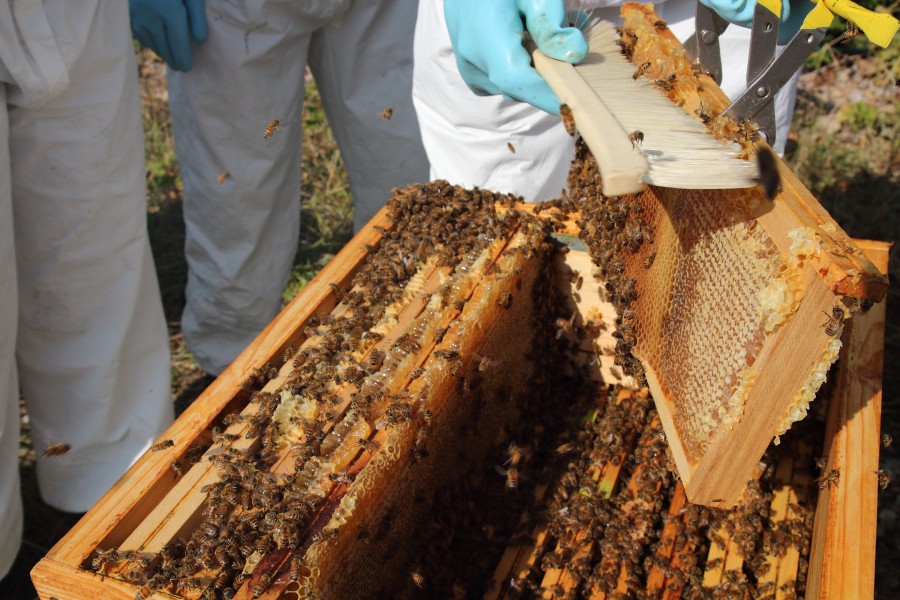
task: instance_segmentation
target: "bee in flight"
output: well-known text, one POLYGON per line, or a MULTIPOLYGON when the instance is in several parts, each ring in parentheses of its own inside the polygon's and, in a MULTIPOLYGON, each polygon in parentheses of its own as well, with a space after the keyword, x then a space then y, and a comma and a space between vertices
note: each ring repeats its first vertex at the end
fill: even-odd
POLYGON ((264 138, 267 139, 271 137, 280 125, 280 121, 276 119, 269 122, 264 131, 264 138))
POLYGON ((392 117, 393 113, 393 108, 388 107, 384 109, 381 113, 381 118, 385 120, 390 121, 392 117))
POLYGON ((67 453, 71 448, 69 444, 63 443, 59 443, 50 445, 43 451, 42 456, 49 457, 53 457, 62 455, 67 453))

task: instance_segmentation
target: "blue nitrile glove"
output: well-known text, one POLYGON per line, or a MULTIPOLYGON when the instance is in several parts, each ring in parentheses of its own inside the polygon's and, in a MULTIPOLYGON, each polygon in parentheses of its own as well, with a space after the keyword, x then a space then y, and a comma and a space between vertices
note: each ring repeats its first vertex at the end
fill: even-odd
MULTIPOLYGON (((724 19, 741 27, 751 28, 757 0, 699 0, 701 4, 713 10, 724 19)), ((778 35, 778 44, 786 44, 790 39, 800 28, 805 17, 815 5, 811 0, 782 0, 782 12, 778 35)))
POLYGON ((522 44, 525 33, 530 34, 538 48, 547 56, 574 64, 583 60, 589 48, 581 31, 573 27, 564 27, 566 11, 564 0, 445 0, 444 9, 447 25, 459 70, 465 82, 478 95, 502 94, 506 99, 525 101, 551 114, 559 114, 560 101, 547 84, 531 65, 531 57, 522 44))
POLYGON ((205 0, 129 0, 131 24, 133 34, 143 46, 152 49, 172 68, 179 71, 189 71, 192 66, 191 39, 202 43, 207 37, 207 24, 205 14, 205 0))

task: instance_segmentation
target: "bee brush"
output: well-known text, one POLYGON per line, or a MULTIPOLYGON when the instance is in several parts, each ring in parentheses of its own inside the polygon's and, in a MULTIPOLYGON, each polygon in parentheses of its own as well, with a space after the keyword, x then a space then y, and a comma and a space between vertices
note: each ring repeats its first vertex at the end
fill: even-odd
POLYGON ((604 196, 638 193, 647 185, 685 189, 724 189, 753 187, 758 181, 757 163, 740 157, 744 150, 737 144, 718 141, 702 124, 689 116, 656 86, 636 75, 635 66, 623 56, 616 42, 616 30, 610 22, 598 21, 585 32, 589 45, 589 53, 583 62, 576 66, 549 58, 536 49, 533 54, 535 66, 561 100, 571 111, 580 134, 591 150, 600 168, 604 196))

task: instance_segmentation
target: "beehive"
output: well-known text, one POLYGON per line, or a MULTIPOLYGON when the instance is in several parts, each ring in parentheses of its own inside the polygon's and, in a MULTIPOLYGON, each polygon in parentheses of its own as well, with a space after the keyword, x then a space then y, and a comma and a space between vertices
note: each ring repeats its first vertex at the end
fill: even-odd
MULTIPOLYGON (((658 485, 658 498, 645 505, 625 502, 624 518, 642 523, 640 552, 666 555, 666 540, 678 540, 681 492, 664 466, 664 443, 657 430, 634 427, 631 435, 577 438, 584 443, 607 446, 608 461, 569 472, 566 447, 582 428, 579 423, 619 409, 644 425, 665 424, 665 416, 654 417, 645 392, 627 392, 633 384, 615 364, 615 312, 616 292, 594 281, 588 255, 561 221, 573 204, 550 205, 537 220, 510 199, 479 191, 467 192, 439 182, 397 193, 389 213, 381 212, 165 434, 172 447, 146 454, 54 549, 32 574, 43 598, 215 597, 462 597, 514 592, 514 579, 530 582, 542 596, 566 591, 586 580, 565 572, 569 565, 536 560, 571 542, 546 533, 545 502, 572 475, 599 479, 598 492, 582 485, 575 492, 600 504, 601 494, 632 493, 631 480, 658 485), (552 222, 572 249, 560 261, 545 223, 552 222), (604 382, 620 381, 626 387, 610 401, 604 382), (653 464, 637 469, 636 460, 653 464)), ((851 463, 846 453, 834 452, 827 467, 844 473, 828 492, 827 512, 820 512, 822 549, 809 555, 813 566, 830 576, 828 592, 843 586, 830 551, 854 532, 874 549, 874 530, 840 524, 846 495, 855 490, 867 499, 858 521, 872 520, 875 479, 864 472, 878 456, 870 449, 861 462, 851 463)), ((657 570, 629 571, 617 556, 630 541, 612 536, 570 558, 574 568, 589 563, 611 581, 618 567, 625 587, 661 589, 672 584, 661 557, 657 570)), ((852 394, 866 418, 855 430, 830 432, 839 445, 877 437, 877 404, 852 394)), ((698 535, 671 559, 705 565, 713 544, 698 535)), ((725 537, 720 577, 744 563, 725 537)), ((844 293, 849 282, 838 274, 839 259, 824 277, 844 293)), ((856 565, 862 574, 873 570, 872 553, 860 552, 856 565)), ((868 364, 870 386, 880 379, 880 364, 868 364)), ((796 203, 795 194, 785 192, 782 203, 796 203)), ((570 529, 575 538, 597 534, 570 529)), ((798 469, 798 479, 819 477, 798 469)), ((862 272, 858 282, 878 281, 862 272)))
MULTIPOLYGON (((515 558, 528 543, 540 551, 524 557, 551 555, 560 541, 540 531, 556 482, 568 477, 571 450, 559 449, 577 438, 583 416, 609 412, 608 389, 599 379, 629 381, 609 363, 613 314, 609 305, 597 306, 598 284, 590 274, 588 256, 565 230, 556 234, 576 248, 560 255, 537 220, 512 208, 511 201, 485 193, 470 194, 438 183, 398 194, 394 209, 418 198, 440 203, 436 213, 400 210, 419 224, 436 218, 444 238, 465 205, 471 232, 434 248, 458 248, 437 258, 418 235, 413 246, 403 220, 380 214, 164 436, 173 447, 146 454, 33 571, 42 598, 136 597, 162 566, 162 547, 189 541, 194 531, 223 545, 240 534, 212 522, 211 496, 238 493, 227 505, 227 521, 255 512, 265 524, 265 490, 310 471, 319 501, 315 511, 285 530, 282 512, 272 513, 264 556, 250 552, 240 564, 223 568, 214 552, 204 568, 161 580, 155 597, 227 597, 238 572, 253 569, 233 597, 294 597, 301 592, 320 597, 475 596, 510 591, 508 546, 513 539, 515 558), (352 372, 335 398, 316 405, 295 404, 290 414, 303 418, 279 431, 283 443, 265 442, 265 427, 246 438, 255 422, 228 415, 265 413, 284 423, 285 409, 272 406, 269 394, 287 388, 309 362, 301 360, 305 348, 321 349, 308 357, 325 365, 328 330, 351 314, 364 282, 385 286, 385 295, 365 327, 356 330, 359 346, 335 354, 354 353, 353 363, 373 369, 358 381, 352 372), (223 489, 249 461, 222 461, 240 447, 254 449, 250 490, 223 489), (390 369, 380 404, 361 406, 361 396, 383 368, 390 369), (313 425, 330 428, 297 472, 306 442, 313 425), (383 258, 392 273, 388 281, 370 267, 383 258), (192 448, 209 446, 206 460, 191 463, 192 448), (379 347, 385 350, 378 371, 368 360, 379 347), (317 421, 312 411, 342 411, 317 421), (180 477, 171 472, 173 459, 182 462, 180 477), (403 248, 422 255, 406 263, 403 248), (111 561, 113 548, 129 560, 111 561), (251 491, 249 512, 242 505, 246 491, 251 491), (542 543, 526 542, 534 529, 542 543), (337 441, 334 431, 350 430, 337 441)), ((601 506, 601 495, 630 489, 618 480, 659 482, 658 499, 650 506, 633 505, 621 514, 650 519, 641 552, 660 543, 676 525, 661 523, 664 513, 679 513, 679 487, 665 467, 664 442, 655 429, 606 433, 599 439, 581 441, 602 448, 615 469, 595 465, 571 471, 599 481, 598 492, 577 488, 574 493, 601 506), (648 463, 644 479, 634 467, 637 459, 648 463)), ((838 484, 873 498, 875 480, 864 471, 877 463, 877 448, 854 467, 839 453, 830 466, 843 472, 838 484)), ((646 393, 623 392, 620 410, 641 426, 655 421, 646 393)), ((877 437, 877 404, 856 399, 866 417, 843 444, 877 437)), ((577 580, 550 559, 529 564, 548 571, 547 594, 577 580)), ((610 562, 617 547, 612 536, 577 558, 610 562)), ((874 547, 874 529, 842 526, 840 540, 853 533, 874 547)), ((698 537, 696 553, 685 559, 704 566, 711 544, 698 537)), ((845 510, 831 501, 824 521, 830 530, 845 510)), ((877 331, 851 329, 877 348, 877 331)), ((834 568, 813 554, 809 560, 834 575, 834 568)), ((861 557, 861 572, 871 572, 870 554, 861 557)), ((881 368, 868 357, 866 371, 878 375, 881 368)), ((867 317, 873 317, 884 308, 878 304, 867 317)), ((557 215, 553 207, 540 216, 557 215)))

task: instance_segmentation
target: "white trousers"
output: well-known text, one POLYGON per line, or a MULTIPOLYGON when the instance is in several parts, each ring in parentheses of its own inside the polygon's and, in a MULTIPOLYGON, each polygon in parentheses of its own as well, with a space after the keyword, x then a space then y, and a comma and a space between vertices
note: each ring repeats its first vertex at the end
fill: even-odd
MULTIPOLYGON (((558 116, 550 115, 524 103, 506 101, 500 96, 477 96, 468 89, 458 71, 445 22, 442 0, 421 0, 416 28, 413 97, 431 170, 431 177, 467 187, 475 186, 524 196, 526 201, 541 201, 557 198, 565 187, 569 166, 574 154, 573 138, 566 133, 558 116)), ((746 68, 751 30, 731 25, 720 39, 724 75, 721 89, 733 99, 746 87, 746 68)), ((694 30, 695 0, 670 0, 656 5, 656 10, 680 40, 685 40, 694 30)), ((777 143, 774 150, 783 153, 795 102, 797 74, 776 97, 777 143)), ((619 6, 593 9, 592 14, 606 20, 621 23, 619 6)))
POLYGON ((37 478, 44 501, 60 510, 85 512, 172 421, 167 334, 147 235, 142 131, 138 85, 126 2, 99 0, 92 2, 19 3, 0 8, 0 204, 0 577, 9 569, 18 549, 22 523, 17 457, 19 438, 19 394, 26 400, 37 457, 37 478), (69 453, 54 457, 39 456, 50 444, 69 444, 69 453))
POLYGON ((207 0, 208 41, 194 45, 194 68, 188 73, 169 72, 169 89, 177 153, 185 190, 186 254, 189 267, 186 308, 181 322, 187 346, 205 371, 218 375, 281 310, 281 297, 297 247, 300 213, 302 111, 306 65, 310 67, 349 175, 357 230, 389 199, 392 189, 428 179, 428 167, 411 98, 412 74, 412 45, 417 0, 336 0, 313 2, 262 0, 235 2, 207 0), (263 131, 272 120, 279 120, 279 128, 267 139, 263 131), (215 181, 221 170, 232 176, 221 184, 215 181), (386 107, 394 110, 389 121, 380 115, 386 107))

